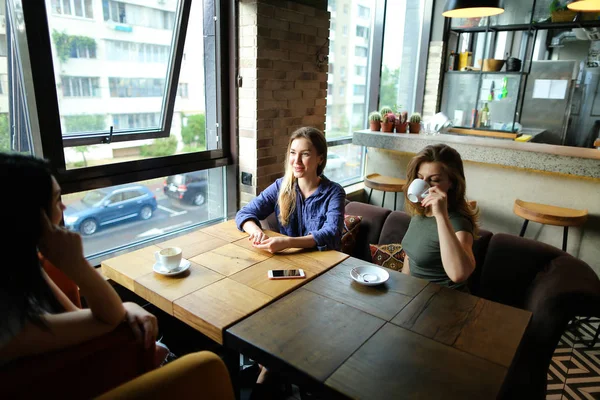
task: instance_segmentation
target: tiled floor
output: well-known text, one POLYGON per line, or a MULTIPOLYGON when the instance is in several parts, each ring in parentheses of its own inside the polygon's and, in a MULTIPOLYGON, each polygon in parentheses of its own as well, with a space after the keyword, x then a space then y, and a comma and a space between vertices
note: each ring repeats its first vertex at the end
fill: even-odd
MULTIPOLYGON (((565 332, 555 351, 548 373, 548 379, 547 400, 580 400, 600 399, 600 340, 592 349, 585 345, 580 338, 571 332, 565 332)), ((590 340, 598 328, 599 322, 588 323, 584 321, 578 329, 582 338, 586 341, 590 340)))

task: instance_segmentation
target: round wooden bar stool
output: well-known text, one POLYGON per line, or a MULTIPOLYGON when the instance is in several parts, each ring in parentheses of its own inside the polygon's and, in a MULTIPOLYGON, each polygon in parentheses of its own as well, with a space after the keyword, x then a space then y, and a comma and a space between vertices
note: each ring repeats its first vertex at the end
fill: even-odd
POLYGON ((383 191, 383 198, 381 206, 382 208, 384 205, 386 192, 394 192, 394 211, 397 206, 397 196, 398 192, 403 192, 405 184, 408 182, 404 179, 396 178, 387 176, 383 176, 377 173, 373 173, 365 177, 364 181, 365 187, 370 188, 370 190, 367 203, 370 203, 370 200, 373 190, 378 190, 383 191))
POLYGON ((582 210, 559 207, 537 203, 527 202, 517 199, 514 204, 513 212, 517 215, 525 219, 519 236, 523 237, 527 228, 529 220, 544 224, 564 227, 562 251, 566 251, 567 247, 568 233, 569 226, 580 226, 584 224, 588 217, 588 210, 582 210))

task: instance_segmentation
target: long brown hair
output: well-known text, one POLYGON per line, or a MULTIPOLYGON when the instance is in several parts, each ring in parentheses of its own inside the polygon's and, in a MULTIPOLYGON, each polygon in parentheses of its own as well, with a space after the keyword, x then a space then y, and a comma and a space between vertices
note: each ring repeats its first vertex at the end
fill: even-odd
MULTIPOLYGON (((479 213, 477 209, 473 209, 468 203, 466 197, 466 182, 462 160, 460 154, 453 148, 443 144, 429 145, 423 149, 409 162, 407 170, 407 188, 417 178, 420 165, 424 162, 436 162, 440 163, 447 174, 452 184, 447 194, 448 205, 448 209, 459 213, 472 223, 474 236, 477 237, 478 224, 477 226, 479 213)), ((405 207, 408 213, 412 215, 425 215, 425 208, 418 203, 414 203, 409 200, 407 196, 407 192, 405 189, 405 207)))
POLYGON ((304 138, 310 141, 315 148, 318 154, 323 157, 323 162, 317 168, 317 176, 320 176, 325 168, 327 160, 327 143, 324 134, 320 130, 313 127, 302 127, 293 132, 288 143, 287 152, 285 160, 285 173, 279 193, 278 202, 280 211, 279 216, 279 222, 284 226, 288 225, 290 216, 293 212, 296 206, 296 188, 297 180, 294 176, 293 171, 289 164, 289 159, 292 143, 295 139, 304 138))

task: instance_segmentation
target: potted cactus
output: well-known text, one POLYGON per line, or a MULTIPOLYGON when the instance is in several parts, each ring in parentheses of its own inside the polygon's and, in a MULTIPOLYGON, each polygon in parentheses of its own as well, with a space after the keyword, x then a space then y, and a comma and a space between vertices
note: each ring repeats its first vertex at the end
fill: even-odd
POLYGON ((381 126, 382 132, 391 133, 393 133, 395 124, 396 117, 394 113, 393 112, 389 112, 382 117, 382 121, 381 126))
POLYGON ((373 131, 380 131, 381 127, 381 122, 382 118, 380 113, 378 111, 374 111, 369 114, 369 120, 370 130, 373 131))
POLYGON ((420 132, 421 116, 419 113, 413 113, 410 118, 409 123, 409 132, 412 133, 418 134, 420 132))
POLYGON ((408 124, 408 114, 406 111, 402 111, 396 120, 396 124, 395 127, 396 133, 406 133, 408 124))
POLYGON ((391 107, 387 106, 382 106, 379 112, 382 117, 382 118, 386 115, 390 113, 394 113, 393 109, 391 107))

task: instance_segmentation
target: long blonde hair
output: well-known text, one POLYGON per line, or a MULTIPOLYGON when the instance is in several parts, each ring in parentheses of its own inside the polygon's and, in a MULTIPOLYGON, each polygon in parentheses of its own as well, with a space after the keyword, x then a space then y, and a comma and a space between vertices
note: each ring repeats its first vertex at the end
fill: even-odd
MULTIPOLYGON (((462 160, 460 154, 453 148, 443 144, 429 145, 423 149, 409 162, 407 170, 407 189, 417 177, 420 165, 424 162, 437 162, 441 164, 444 170, 448 175, 452 185, 447 194, 448 205, 448 209, 459 213, 471 222, 473 229, 473 235, 477 238, 479 211, 469 206, 466 197, 466 182, 462 160)), ((405 189, 405 207, 408 213, 412 215, 425 215, 425 208, 419 203, 414 203, 409 200, 407 196, 407 192, 405 189)))
POLYGON ((319 156, 323 156, 323 162, 317 168, 317 176, 320 176, 325 168, 327 160, 327 143, 324 134, 320 130, 313 127, 302 127, 293 132, 288 143, 287 152, 285 160, 285 173, 279 193, 278 197, 279 211, 279 221, 283 226, 287 226, 291 215, 294 211, 296 206, 296 188, 297 180, 294 176, 293 171, 289 164, 289 159, 292 143, 295 139, 304 138, 310 141, 315 148, 319 156))

